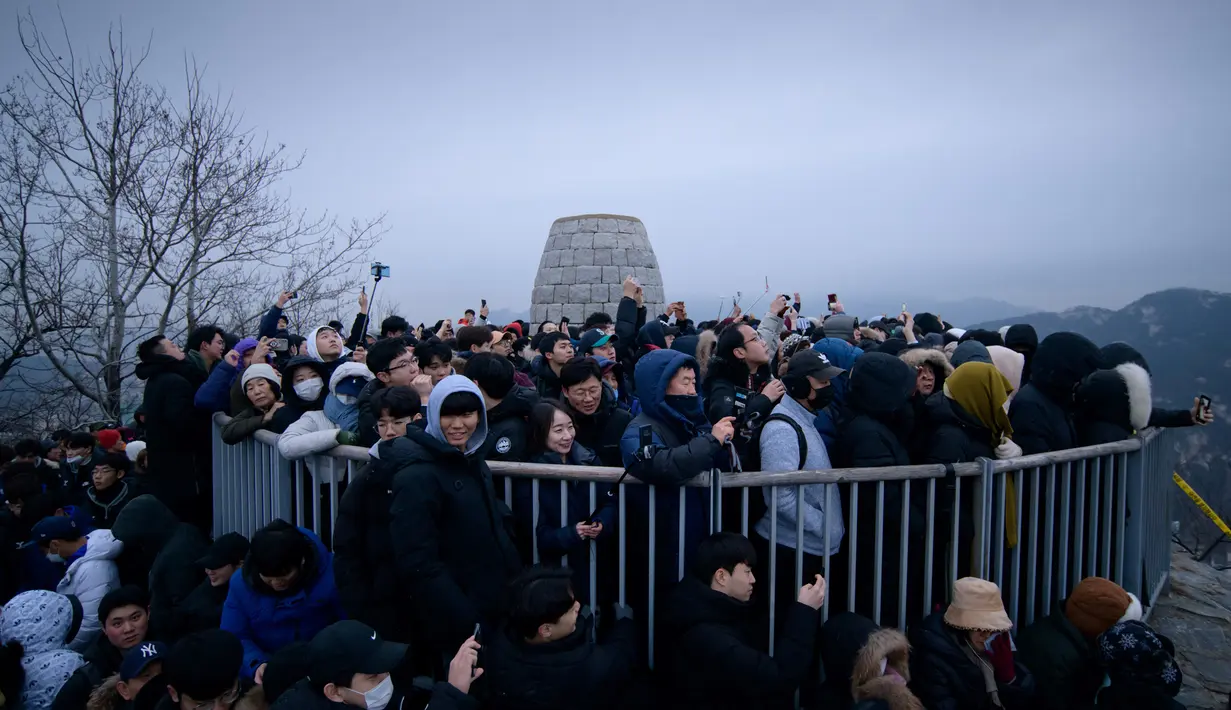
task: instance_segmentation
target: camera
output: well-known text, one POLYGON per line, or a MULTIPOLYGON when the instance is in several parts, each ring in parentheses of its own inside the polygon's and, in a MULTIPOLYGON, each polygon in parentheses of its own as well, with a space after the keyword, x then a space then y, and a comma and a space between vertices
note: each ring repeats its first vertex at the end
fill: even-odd
POLYGON ((371 276, 377 280, 390 277, 390 267, 379 262, 372 262, 370 271, 371 276))

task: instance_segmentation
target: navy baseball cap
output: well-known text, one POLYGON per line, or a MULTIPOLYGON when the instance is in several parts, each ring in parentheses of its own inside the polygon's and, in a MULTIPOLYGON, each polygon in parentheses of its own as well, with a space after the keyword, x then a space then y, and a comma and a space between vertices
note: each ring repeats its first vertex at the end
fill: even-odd
POLYGON ((37 543, 46 543, 53 540, 77 540, 85 535, 85 531, 71 518, 59 516, 48 516, 36 523, 31 530, 31 541, 37 543))
POLYGON ((581 354, 590 354, 594 347, 601 347, 619 340, 615 334, 609 334, 597 329, 593 329, 583 334, 579 342, 579 350, 581 354))
POLYGON ((368 380, 359 376, 348 376, 339 381, 335 389, 337 394, 341 394, 353 396, 358 396, 366 385, 368 380))
POLYGON ((164 660, 169 649, 167 645, 161 642, 153 641, 147 641, 131 648, 124 657, 119 672, 120 680, 127 682, 141 675, 152 662, 164 660))

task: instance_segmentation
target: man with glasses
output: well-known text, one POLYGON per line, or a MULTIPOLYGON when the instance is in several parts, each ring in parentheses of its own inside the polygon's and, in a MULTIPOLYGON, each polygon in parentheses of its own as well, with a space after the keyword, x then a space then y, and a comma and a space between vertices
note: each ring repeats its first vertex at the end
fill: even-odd
POLYGON ((241 698, 253 686, 239 677, 244 655, 242 645, 238 638, 226 631, 215 629, 189 635, 178 642, 163 661, 163 678, 167 683, 167 696, 158 703, 155 710, 232 710, 241 698))
POLYGON ((747 324, 739 324, 726 328, 719 337, 703 386, 706 418, 713 423, 728 417, 736 416, 737 434, 734 440, 737 452, 744 455, 751 437, 771 414, 774 407, 783 397, 786 389, 781 381, 772 379, 769 366, 772 350, 757 331, 747 324), (743 399, 742 412, 738 402, 743 399))
POLYGON ((333 539, 334 559, 334 576, 343 608, 349 617, 365 623, 385 638, 404 643, 410 641, 411 620, 409 607, 405 602, 405 589, 398 579, 395 565, 388 563, 394 557, 390 530, 393 478, 410 454, 409 440, 403 439, 408 428, 416 426, 414 422, 422 419, 419 395, 407 386, 392 386, 379 390, 371 399, 371 417, 379 434, 379 443, 371 448, 371 464, 365 467, 351 480, 340 500, 333 539))
POLYGON ((596 453, 605 466, 623 467, 623 460, 619 443, 632 419, 631 413, 619 406, 616 393, 603 382, 600 366, 593 357, 575 358, 561 369, 562 398, 566 403, 574 420, 577 442, 596 453))
POLYGON ((358 396, 357 405, 359 414, 358 426, 359 446, 370 447, 379 440, 376 417, 370 405, 373 397, 380 390, 397 386, 410 387, 420 372, 414 353, 402 338, 389 338, 377 342, 368 353, 366 363, 368 367, 375 375, 375 379, 368 382, 358 396))

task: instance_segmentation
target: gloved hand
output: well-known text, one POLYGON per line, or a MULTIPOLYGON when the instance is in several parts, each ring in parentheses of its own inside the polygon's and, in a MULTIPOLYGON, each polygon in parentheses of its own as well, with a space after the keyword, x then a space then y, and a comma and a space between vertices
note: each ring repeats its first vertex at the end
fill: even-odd
POLYGON ((357 445, 359 441, 359 438, 357 433, 344 430, 340 430, 337 435, 336 440, 339 445, 357 445))
POLYGON ((991 643, 991 647, 988 652, 997 682, 1004 684, 1012 683, 1015 679, 1015 666, 1011 640, 1009 634, 1005 632, 998 635, 991 643))
POLYGON ((1006 437, 999 446, 995 450, 995 455, 997 459, 1006 459, 1020 457, 1023 455, 1022 449, 1014 442, 1006 437))

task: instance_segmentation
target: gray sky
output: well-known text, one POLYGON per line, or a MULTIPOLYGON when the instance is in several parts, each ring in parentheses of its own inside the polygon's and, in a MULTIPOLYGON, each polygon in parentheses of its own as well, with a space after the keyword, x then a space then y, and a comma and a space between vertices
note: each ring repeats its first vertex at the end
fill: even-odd
MULTIPOLYGON (((208 64, 207 84, 228 91, 251 123, 308 157, 290 183, 296 204, 348 216, 387 212, 390 232, 374 256, 393 266, 394 279, 381 284, 416 319, 455 314, 483 297, 495 307, 526 307, 548 226, 558 216, 597 211, 636 215, 645 222, 663 270, 669 296, 763 290, 766 273, 774 290, 800 290, 815 304, 828 292, 908 299, 983 296, 1054 309, 1079 304, 1118 307, 1150 291, 1181 285, 1231 291, 1231 3, 1218 0, 1094 0, 1083 2, 682 2, 627 0, 620 2, 338 2, 218 0, 202 3, 62 1, 77 52, 103 49, 107 24, 122 19, 129 38, 154 37, 147 78, 178 88, 185 52, 208 64)), ((14 30, 16 4, 0 14, 0 69, 6 78, 24 65, 14 30)), ((45 32, 57 33, 54 4, 39 2, 35 14, 45 32)))

